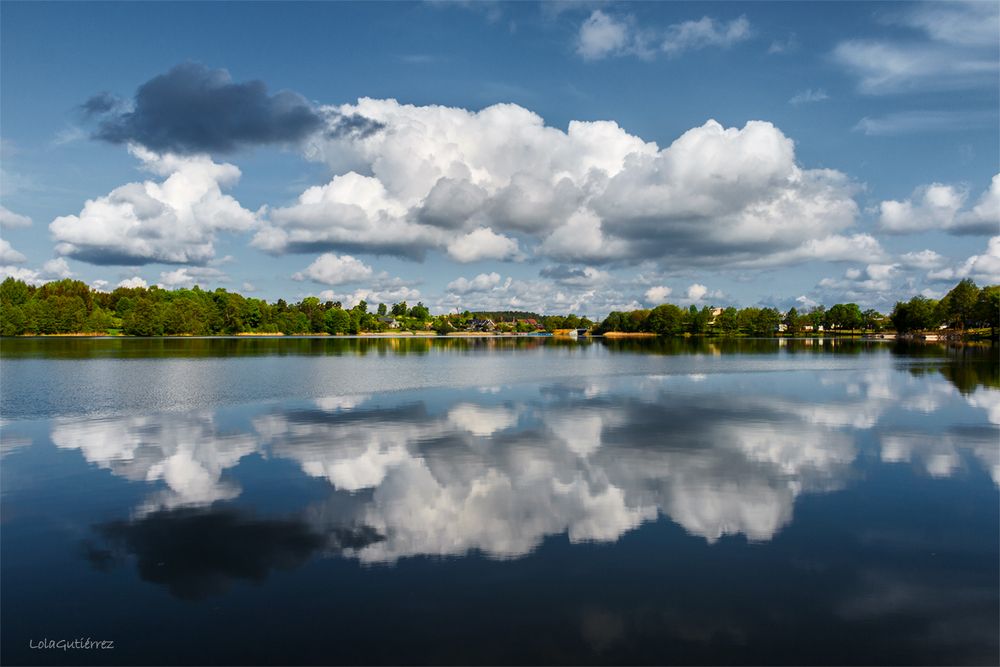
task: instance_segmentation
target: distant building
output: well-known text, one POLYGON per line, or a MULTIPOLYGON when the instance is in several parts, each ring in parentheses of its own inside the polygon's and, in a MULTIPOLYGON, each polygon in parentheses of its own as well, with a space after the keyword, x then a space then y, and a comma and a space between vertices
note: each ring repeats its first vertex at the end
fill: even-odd
POLYGON ((379 323, 387 326, 388 328, 393 329, 399 328, 400 326, 399 322, 395 318, 388 316, 380 316, 377 318, 379 323))
POLYGON ((469 331, 479 331, 490 332, 496 329, 496 324, 490 319, 474 319, 469 322, 467 329, 469 331))

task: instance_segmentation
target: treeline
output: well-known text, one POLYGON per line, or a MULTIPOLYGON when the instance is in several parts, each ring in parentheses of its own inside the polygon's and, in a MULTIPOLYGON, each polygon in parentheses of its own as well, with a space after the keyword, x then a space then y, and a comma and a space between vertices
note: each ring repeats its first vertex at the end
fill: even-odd
POLYGON ((1000 322, 1000 285, 987 286, 980 289, 971 279, 963 279, 939 301, 921 296, 915 296, 906 302, 897 302, 890 316, 894 328, 901 333, 906 332, 931 330, 944 326, 957 329, 967 329, 979 327, 989 327, 995 337, 1000 322))
MULTIPOLYGON (((199 288, 168 290, 157 287, 118 288, 111 292, 94 291, 81 281, 65 279, 36 287, 9 277, 0 284, 0 335, 88 333, 119 333, 138 336, 179 335, 219 335, 249 333, 318 334, 351 334, 397 330, 449 332, 465 330, 477 320, 492 319, 501 333, 593 327, 593 321, 573 315, 544 317, 531 312, 509 311, 432 315, 424 304, 379 304, 372 313, 364 300, 352 308, 311 296, 291 305, 280 299, 273 303, 221 289, 205 291, 199 288)), ((801 314, 794 307, 784 314, 773 308, 681 308, 673 304, 625 312, 613 312, 593 329, 595 333, 638 332, 666 335, 700 334, 715 335, 771 335, 780 330, 792 334, 808 331, 879 331, 891 329, 901 333, 935 330, 944 325, 956 329, 991 328, 994 338, 1000 325, 1000 286, 977 287, 973 280, 965 279, 939 301, 920 296, 897 303, 888 317, 874 310, 863 310, 853 303, 819 306, 801 314)))
MULTIPOLYGON (((465 329, 472 320, 483 316, 469 312, 434 316, 422 302, 410 307, 405 301, 393 304, 378 304, 372 313, 364 300, 352 308, 344 308, 340 302, 309 297, 291 304, 281 299, 273 303, 221 289, 205 291, 199 288, 167 290, 157 287, 120 287, 111 292, 95 291, 81 281, 69 279, 51 282, 37 287, 8 277, 0 285, 0 335, 95 333, 118 333, 135 336, 184 335, 228 335, 244 333, 324 334, 350 334, 404 330, 446 333, 465 329)), ((574 316, 535 316, 533 324, 517 318, 497 323, 500 331, 533 331, 540 327, 552 330, 569 326, 591 326, 591 321, 574 316)))
POLYGON ((889 317, 873 309, 862 310, 856 303, 835 304, 828 309, 820 304, 804 313, 792 308, 783 313, 774 308, 698 308, 692 305, 687 309, 668 303, 654 308, 612 313, 596 327, 595 332, 650 333, 662 335, 740 335, 769 336, 781 331, 790 334, 806 332, 879 332, 889 329, 902 333, 937 329, 943 325, 959 329, 990 327, 995 337, 1000 313, 1000 286, 990 286, 979 289, 971 279, 964 279, 939 301, 917 296, 906 302, 898 302, 889 317))

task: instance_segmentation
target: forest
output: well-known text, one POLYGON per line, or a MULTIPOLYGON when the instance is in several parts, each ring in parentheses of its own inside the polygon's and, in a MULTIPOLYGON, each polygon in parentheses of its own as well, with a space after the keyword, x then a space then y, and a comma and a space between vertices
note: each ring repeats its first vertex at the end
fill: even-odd
POLYGON ((96 291, 81 281, 66 279, 35 286, 8 277, 0 285, 0 336, 34 334, 120 334, 132 336, 270 334, 355 334, 402 330, 447 333, 463 330, 472 319, 494 317, 498 331, 525 332, 592 326, 592 321, 575 316, 544 316, 516 311, 481 313, 464 312, 433 316, 423 302, 411 306, 404 302, 378 305, 371 309, 365 300, 348 309, 336 301, 321 301, 313 296, 291 304, 282 299, 272 303, 219 288, 210 292, 199 288, 167 290, 159 287, 120 287, 110 292, 96 291))
POLYGON ((890 314, 885 315, 873 309, 862 310, 856 303, 839 303, 827 308, 821 304, 803 313, 793 307, 784 313, 774 308, 749 307, 738 309, 734 307, 720 308, 690 306, 686 309, 667 303, 653 308, 611 313, 596 327, 595 332, 651 333, 662 335, 771 335, 779 331, 789 334, 823 331, 829 333, 894 331, 900 333, 938 330, 941 326, 961 330, 990 327, 992 336, 996 336, 1000 311, 1000 285, 979 288, 970 278, 960 282, 939 301, 918 295, 905 302, 897 302, 890 314))
POLYGON ((615 332, 672 335, 743 335, 768 336, 780 331, 790 334, 805 332, 875 332, 891 330, 901 333, 935 330, 942 326, 963 330, 989 327, 995 337, 1000 313, 1000 286, 978 287, 972 280, 963 280, 938 301, 920 295, 896 304, 888 316, 852 303, 818 306, 800 314, 794 307, 784 313, 769 307, 685 308, 667 302, 654 308, 610 313, 599 325, 577 315, 543 315, 521 311, 469 312, 433 315, 423 303, 378 304, 373 310, 365 300, 347 309, 340 303, 309 297, 293 304, 280 299, 272 303, 219 288, 211 292, 199 288, 167 290, 159 287, 121 287, 109 292, 94 290, 81 281, 66 279, 35 286, 9 277, 0 284, 0 335, 51 334, 122 334, 131 336, 269 334, 359 334, 393 330, 430 331, 442 334, 465 330, 474 319, 494 319, 497 331, 513 333, 590 327, 597 334, 615 332))

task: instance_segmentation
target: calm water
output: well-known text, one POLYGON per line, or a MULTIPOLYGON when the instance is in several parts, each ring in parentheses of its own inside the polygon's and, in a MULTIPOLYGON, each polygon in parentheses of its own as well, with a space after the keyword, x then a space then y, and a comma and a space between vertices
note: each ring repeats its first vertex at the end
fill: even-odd
POLYGON ((1000 617, 1000 375, 995 348, 920 346, 834 341, 728 341, 565 342, 551 340, 49 340, 0 342, 0 411, 2 415, 2 659, 5 664, 492 663, 997 664, 1000 617), (28 642, 81 638, 114 641, 114 650, 38 650, 28 642))

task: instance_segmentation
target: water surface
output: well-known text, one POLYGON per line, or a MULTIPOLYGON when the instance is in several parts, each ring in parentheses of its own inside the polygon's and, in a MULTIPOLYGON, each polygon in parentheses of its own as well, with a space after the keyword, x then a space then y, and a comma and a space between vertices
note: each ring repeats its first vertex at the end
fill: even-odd
POLYGON ((2 655, 4 664, 518 663, 607 664, 994 664, 998 663, 1000 396, 995 349, 835 341, 654 341, 230 339, 3 340, 0 350, 0 406, 2 413, 2 655), (78 637, 116 641, 111 651, 31 650, 29 641, 78 637))

